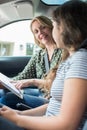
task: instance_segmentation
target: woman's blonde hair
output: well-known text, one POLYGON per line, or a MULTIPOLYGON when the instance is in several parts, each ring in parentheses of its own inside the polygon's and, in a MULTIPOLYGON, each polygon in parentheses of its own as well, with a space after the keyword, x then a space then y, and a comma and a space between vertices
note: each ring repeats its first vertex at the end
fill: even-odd
MULTIPOLYGON (((37 21, 41 24, 51 29, 52 32, 53 27, 51 19, 47 18, 49 17, 43 16, 38 16, 34 18, 31 23, 30 27, 33 34, 34 34, 33 32, 32 28, 32 24, 36 21, 37 21)), ((40 47, 44 49, 46 47, 42 44, 44 43, 39 42, 36 38, 35 35, 34 35, 34 39, 36 44, 40 47)))

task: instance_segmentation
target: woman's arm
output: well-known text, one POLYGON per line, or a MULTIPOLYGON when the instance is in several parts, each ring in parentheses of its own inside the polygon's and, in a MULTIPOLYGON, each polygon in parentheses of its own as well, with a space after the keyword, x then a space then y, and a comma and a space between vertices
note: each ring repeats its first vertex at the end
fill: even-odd
POLYGON ((38 88, 40 88, 46 84, 46 81, 43 79, 23 79, 25 80, 12 81, 14 83, 15 81, 16 85, 15 83, 16 88, 21 89, 25 87, 34 86, 38 86, 38 88))
MULTIPOLYGON (((38 86, 38 88, 44 88, 48 90, 50 90, 50 88, 54 79, 55 75, 56 75, 57 67, 55 67, 51 70, 50 70, 48 74, 47 73, 47 77, 46 75, 43 79, 34 79, 36 78, 32 79, 27 79, 16 81, 17 82, 15 86, 19 89, 30 86, 38 86)), ((14 81, 13 80, 13 82, 14 82, 14 81)))
POLYGON ((0 84, 0 89, 6 89, 1 83, 0 84))
POLYGON ((38 55, 33 55, 25 67, 22 72, 21 72, 16 76, 11 79, 16 80, 29 79, 37 77, 36 76, 36 56, 38 55))
POLYGON ((3 89, 4 87, 0 82, 0 89, 3 89))

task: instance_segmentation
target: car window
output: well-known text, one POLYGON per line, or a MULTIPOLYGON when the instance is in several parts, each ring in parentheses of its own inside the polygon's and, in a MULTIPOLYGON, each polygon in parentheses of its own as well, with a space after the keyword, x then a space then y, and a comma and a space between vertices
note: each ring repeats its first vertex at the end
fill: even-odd
POLYGON ((35 46, 34 42, 34 38, 32 33, 30 29, 30 26, 31 20, 24 20, 22 21, 18 21, 5 26, 1 28, 0 29, 0 56, 20 56, 31 55, 36 52, 38 50, 37 48, 39 47, 35 46), (36 48, 36 51, 35 50, 36 48))

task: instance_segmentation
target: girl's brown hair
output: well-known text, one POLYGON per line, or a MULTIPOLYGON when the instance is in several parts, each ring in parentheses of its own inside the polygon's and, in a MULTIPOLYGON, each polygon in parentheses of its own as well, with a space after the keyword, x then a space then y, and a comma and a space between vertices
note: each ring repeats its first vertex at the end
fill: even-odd
POLYGON ((80 46, 83 41, 87 38, 87 3, 85 2, 83 2, 79 0, 74 0, 67 2, 64 4, 60 6, 53 11, 53 19, 58 25, 59 26, 60 26, 62 22, 63 28, 62 39, 66 47, 70 48, 73 47, 75 51, 76 50, 80 47, 80 46))

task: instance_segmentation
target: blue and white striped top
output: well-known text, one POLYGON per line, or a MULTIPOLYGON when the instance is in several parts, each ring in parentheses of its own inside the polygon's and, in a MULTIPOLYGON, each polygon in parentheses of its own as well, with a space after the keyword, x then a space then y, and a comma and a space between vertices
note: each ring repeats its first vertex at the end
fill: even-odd
MULTIPOLYGON (((51 89, 51 94, 52 98, 51 98, 46 112, 46 116, 57 115, 60 113, 60 109, 61 105, 63 92, 64 86, 64 80, 68 79, 69 78, 78 78, 87 79, 87 50, 85 49, 81 49, 76 52, 70 57, 65 61, 61 63, 57 71, 55 80, 53 82, 51 89)), ((85 115, 83 117, 82 121, 83 123, 83 119, 84 121, 86 117, 87 120, 87 113, 85 113, 85 115)), ((81 126, 77 129, 80 130, 82 129, 82 124, 81 122, 81 126)))

